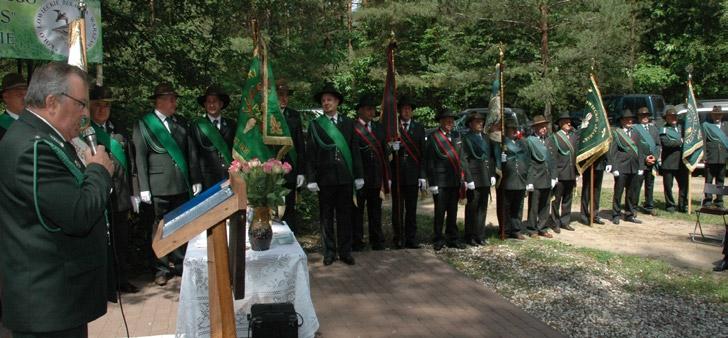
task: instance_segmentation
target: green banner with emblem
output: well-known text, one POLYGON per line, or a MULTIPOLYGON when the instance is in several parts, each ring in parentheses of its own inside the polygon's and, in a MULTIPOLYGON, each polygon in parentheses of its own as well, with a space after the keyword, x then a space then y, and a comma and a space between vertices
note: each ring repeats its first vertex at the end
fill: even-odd
POLYGON ((610 128, 606 111, 603 104, 602 98, 593 73, 590 77, 590 88, 588 89, 586 102, 588 109, 579 129, 579 138, 578 149, 576 159, 576 166, 579 173, 582 173, 600 157, 609 150, 612 135, 610 128))
POLYGON ((688 81, 687 106, 687 111, 683 120, 684 140, 682 147, 682 160, 690 172, 694 170, 703 157, 703 139, 702 130, 697 109, 697 101, 693 90, 691 78, 688 81))
MULTIPOLYGON (((68 40, 69 24, 80 17, 80 13, 77 0, 14 0, 12 1, 0 1, 0 58, 9 58, 65 61, 68 57, 68 40)), ((86 37, 88 62, 95 63, 102 63, 103 55, 101 20, 101 7, 100 0, 86 0, 87 7, 86 14, 86 37)))

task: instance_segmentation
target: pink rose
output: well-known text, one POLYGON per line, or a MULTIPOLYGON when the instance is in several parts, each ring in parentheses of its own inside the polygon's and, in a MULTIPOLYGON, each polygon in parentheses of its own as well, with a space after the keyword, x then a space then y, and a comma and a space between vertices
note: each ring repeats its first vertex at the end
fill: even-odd
POLYGON ((248 162, 248 163, 251 168, 253 167, 257 167, 261 165, 260 159, 254 158, 252 160, 248 162))
POLYGON ((292 170, 292 166, 287 162, 284 162, 282 166, 285 174, 287 174, 292 170))
POLYGON ((269 161, 263 164, 263 172, 268 174, 272 173, 274 169, 274 165, 269 161))

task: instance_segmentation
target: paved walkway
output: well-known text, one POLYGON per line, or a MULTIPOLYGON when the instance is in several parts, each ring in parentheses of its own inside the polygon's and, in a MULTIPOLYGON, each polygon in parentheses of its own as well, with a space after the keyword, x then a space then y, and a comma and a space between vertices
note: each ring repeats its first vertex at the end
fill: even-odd
MULTIPOLYGON (((311 291, 320 324, 319 337, 541 337, 562 337, 559 333, 440 260, 429 249, 355 253, 356 266, 348 266, 338 261, 330 266, 323 266, 321 254, 309 254, 311 291)), ((134 281, 143 288, 141 293, 125 296, 124 309, 131 337, 169 335, 175 333, 180 278, 175 278, 163 289, 151 283, 151 275, 134 281)), ((118 304, 110 304, 106 315, 90 324, 89 337, 126 337, 118 304)), ((0 333, 0 337, 7 338, 7 334, 0 333)))

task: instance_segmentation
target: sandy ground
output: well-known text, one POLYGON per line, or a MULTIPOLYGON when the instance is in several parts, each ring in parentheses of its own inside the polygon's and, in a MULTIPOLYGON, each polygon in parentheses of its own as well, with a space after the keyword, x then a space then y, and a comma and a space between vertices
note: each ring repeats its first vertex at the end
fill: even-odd
MULTIPOLYGON (((638 218, 644 223, 637 224, 621 221, 619 225, 615 225, 608 221, 603 225, 585 226, 578 222, 579 214, 578 200, 575 198, 572 208, 572 226, 577 230, 572 232, 562 230, 560 234, 554 234, 554 239, 580 247, 594 248, 612 252, 630 254, 659 259, 678 267, 710 271, 714 263, 722 258, 720 243, 711 244, 697 243, 690 240, 689 233, 693 231, 695 222, 690 222, 640 214, 638 218)), ((703 224, 704 234, 722 237, 725 230, 723 224, 703 224)), ((432 215, 434 206, 431 197, 421 197, 418 209, 420 213, 432 215)), ((703 177, 693 177, 691 181, 691 193, 694 199, 699 199, 704 181, 703 177)), ((497 224, 495 204, 492 200, 489 204, 486 224, 497 224)), ((655 183, 655 199, 663 200, 662 178, 658 176, 655 183)), ((605 175, 602 189, 612 191, 613 181, 612 175, 605 175)), ((458 212, 459 220, 462 221, 464 216, 464 205, 460 205, 458 212)), ((611 217, 603 209, 601 216, 607 221, 611 217)), ((580 191, 581 181, 575 190, 580 191)), ((384 206, 389 207, 388 200, 384 206)), ((693 205, 693 210, 699 206, 693 205)), ((673 195, 678 195, 676 190, 673 195)))

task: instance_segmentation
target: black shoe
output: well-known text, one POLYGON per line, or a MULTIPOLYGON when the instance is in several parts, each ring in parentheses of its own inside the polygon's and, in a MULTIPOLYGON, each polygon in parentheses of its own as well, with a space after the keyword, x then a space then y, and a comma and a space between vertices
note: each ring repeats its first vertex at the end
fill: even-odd
POLYGON ((121 293, 135 293, 139 292, 139 288, 128 282, 121 284, 118 289, 121 293))
POLYGON ((575 229, 568 224, 566 224, 560 227, 562 228, 569 231, 575 231, 575 229))
POLYGON ((582 218, 579 219, 579 223, 584 224, 582 225, 587 225, 587 226, 591 223, 589 223, 587 218, 580 217, 582 218))
POLYGON ((405 247, 407 245, 403 245, 399 240, 393 240, 393 243, 391 247, 393 249, 401 249, 405 247))
POLYGON ((159 286, 163 286, 167 284, 168 278, 166 275, 167 274, 161 274, 156 276, 154 282, 159 286))
POLYGON ((724 271, 728 269, 728 260, 724 259, 719 262, 718 265, 713 268, 713 271, 719 272, 724 271))
POLYGON ((619 217, 616 217, 612 218, 612 223, 616 225, 617 225, 621 222, 620 221, 619 217))
POLYGON ((474 239, 474 241, 477 245, 481 246, 488 245, 487 240, 481 239, 474 239))
POLYGON ((439 251, 444 247, 444 243, 442 242, 437 242, 433 244, 433 247, 434 251, 439 251))
POLYGON ((676 211, 675 207, 667 207, 665 210, 668 212, 672 213, 676 211))
POLYGON ((642 222, 643 221, 639 220, 634 216, 630 216, 630 217, 625 218, 625 221, 631 222, 637 224, 641 224, 642 222))
POLYGON ((712 201, 703 201, 702 206, 703 207, 709 208, 713 206, 713 205, 712 201))
POLYGON ((371 246, 373 251, 380 251, 385 250, 385 248, 383 244, 372 244, 371 246))
POLYGON ((465 249, 466 247, 467 246, 463 243, 459 241, 453 241, 455 242, 451 242, 447 243, 447 247, 457 249, 465 249))
POLYGON ((560 227, 554 226, 551 227, 551 228, 555 233, 560 234, 561 232, 560 227))
POLYGON ((605 223, 602 218, 598 217, 596 217, 593 221, 593 223, 597 224, 604 225, 605 223))
POLYGON ((333 263, 335 260, 335 258, 330 256, 326 257, 324 257, 323 264, 326 266, 333 264, 333 263))
POLYGON ((420 249, 421 247, 422 246, 416 243, 407 243, 406 245, 405 243, 405 247, 409 249, 420 249))
POLYGON ((346 255, 346 256, 339 257, 341 261, 348 265, 354 265, 355 263, 355 262, 354 258, 350 255, 346 255))
POLYGON ((467 245, 475 247, 480 246, 480 244, 475 241, 477 240, 473 239, 469 239, 471 240, 466 240, 465 243, 467 245))

